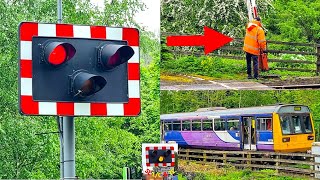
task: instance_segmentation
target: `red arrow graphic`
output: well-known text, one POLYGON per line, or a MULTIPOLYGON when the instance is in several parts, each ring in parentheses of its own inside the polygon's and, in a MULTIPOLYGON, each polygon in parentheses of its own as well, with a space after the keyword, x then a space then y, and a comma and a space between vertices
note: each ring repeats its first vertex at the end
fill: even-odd
POLYGON ((222 34, 206 26, 204 28, 204 35, 197 35, 177 36, 168 36, 167 39, 167 46, 204 46, 204 50, 205 54, 208 54, 213 51, 219 48, 232 41, 234 39, 222 34))

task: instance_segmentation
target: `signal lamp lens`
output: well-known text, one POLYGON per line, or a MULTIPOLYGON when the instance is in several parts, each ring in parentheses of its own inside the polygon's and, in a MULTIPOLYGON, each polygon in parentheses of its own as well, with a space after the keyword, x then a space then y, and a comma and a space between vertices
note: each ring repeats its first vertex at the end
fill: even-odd
POLYGON ((165 157, 169 156, 170 154, 171 156, 171 150, 167 150, 165 153, 165 157))
POLYGON ((112 69, 126 62, 134 55, 134 51, 130 46, 124 45, 118 45, 110 44, 108 45, 104 45, 99 51, 100 57, 99 57, 101 62, 99 62, 102 66, 103 67, 108 70, 112 69))
POLYGON ((163 156, 160 156, 158 160, 160 161, 158 162, 163 162, 164 158, 163 156))
POLYGON ((153 157, 157 156, 157 151, 154 150, 154 152, 153 150, 151 156, 153 157))
POLYGON ((120 53, 118 51, 112 56, 111 56, 108 62, 108 65, 111 66, 115 66, 119 63, 120 59, 120 53))
POLYGON ((74 97, 79 97, 83 98, 94 94, 101 90, 106 84, 106 80, 101 76, 96 75, 87 73, 85 72, 78 72, 72 76, 73 81, 72 86, 73 84, 72 90, 74 97))
POLYGON ((87 80, 83 83, 83 85, 80 89, 82 97, 83 96, 87 96, 91 94, 93 94, 93 92, 95 88, 94 89, 95 85, 95 82, 91 79, 87 80))
POLYGON ((49 42, 45 44, 45 48, 44 52, 45 56, 45 61, 49 64, 53 66, 57 66, 60 65, 69 60, 75 55, 76 51, 76 50, 70 43, 60 42, 49 42))
POLYGON ((52 52, 50 53, 49 58, 48 60, 50 64, 57 65, 61 64, 65 61, 67 57, 67 53, 64 47, 62 46, 64 45, 58 45, 58 46, 54 48, 52 52))
POLYGON ((117 66, 126 62, 132 57, 134 53, 133 49, 129 46, 123 46, 121 47, 112 55, 108 61, 108 62, 107 66, 111 66, 113 67, 117 66))

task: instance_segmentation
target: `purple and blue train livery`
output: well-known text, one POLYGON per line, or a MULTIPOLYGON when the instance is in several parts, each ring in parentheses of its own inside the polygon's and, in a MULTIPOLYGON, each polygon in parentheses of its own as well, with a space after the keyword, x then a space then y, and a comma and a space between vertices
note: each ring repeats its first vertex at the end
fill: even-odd
POLYGON ((314 142, 314 131, 312 119, 309 108, 301 105, 277 105, 273 106, 265 106, 245 108, 230 109, 207 111, 200 111, 184 113, 166 114, 161 116, 161 137, 163 141, 175 141, 181 147, 187 147, 222 150, 245 150, 266 151, 289 152, 305 152, 311 149, 311 143, 314 142))

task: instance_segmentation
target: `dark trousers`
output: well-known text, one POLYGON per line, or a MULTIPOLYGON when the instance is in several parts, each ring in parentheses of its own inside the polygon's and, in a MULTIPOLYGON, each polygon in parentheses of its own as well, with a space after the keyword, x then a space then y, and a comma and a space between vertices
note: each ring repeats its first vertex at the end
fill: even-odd
POLYGON ((252 67, 251 58, 253 61, 253 66, 254 74, 254 78, 258 78, 258 56, 256 55, 251 54, 246 52, 246 57, 247 67, 247 71, 248 77, 252 77, 252 67))

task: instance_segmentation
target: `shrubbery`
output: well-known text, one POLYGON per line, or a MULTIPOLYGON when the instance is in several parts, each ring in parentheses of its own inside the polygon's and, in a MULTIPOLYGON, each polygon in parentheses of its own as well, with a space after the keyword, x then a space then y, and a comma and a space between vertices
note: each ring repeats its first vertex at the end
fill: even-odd
POLYGON ((175 60, 167 61, 163 61, 162 64, 162 72, 175 73, 195 74, 199 75, 215 77, 220 78, 226 76, 228 76, 238 74, 242 72, 245 73, 246 71, 246 67, 244 61, 241 61, 225 59, 214 57, 204 56, 200 57, 190 56, 185 56, 175 60))

